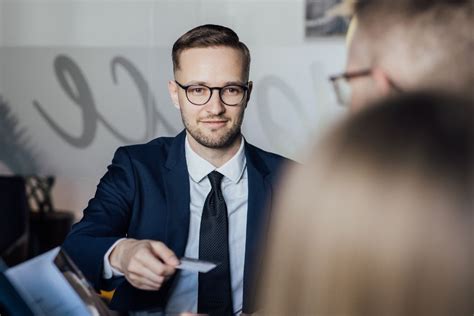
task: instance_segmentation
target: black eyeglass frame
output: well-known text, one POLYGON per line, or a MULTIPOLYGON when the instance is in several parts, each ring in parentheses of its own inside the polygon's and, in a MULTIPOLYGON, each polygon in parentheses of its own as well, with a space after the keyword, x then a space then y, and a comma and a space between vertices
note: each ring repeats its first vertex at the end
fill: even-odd
POLYGON ((366 69, 357 71, 350 72, 346 72, 330 76, 329 79, 332 82, 342 79, 350 80, 357 77, 366 76, 370 75, 372 73, 372 69, 366 69))
MULTIPOLYGON (((349 81, 355 78, 372 75, 373 70, 370 68, 364 69, 356 71, 346 72, 334 75, 329 76, 329 79, 333 85, 338 103, 344 106, 346 102, 343 99, 339 86, 336 82, 342 79, 349 81)), ((388 77, 388 84, 396 91, 400 93, 404 91, 388 77)))
MULTIPOLYGON (((248 94, 249 89, 252 84, 252 81, 248 81, 246 85, 238 84, 232 84, 226 85, 222 87, 210 87, 204 84, 194 84, 184 85, 180 83, 176 80, 174 80, 177 85, 185 91, 186 97, 188 101, 194 105, 198 106, 202 106, 208 103, 210 99, 211 99, 213 94, 213 90, 218 90, 221 102, 228 106, 239 106, 248 94), (211 93, 210 93, 209 97, 205 102, 201 104, 195 103, 191 101, 188 95, 188 88, 189 88, 193 86, 200 86, 205 87, 210 90, 211 93), (222 90, 228 87, 234 87, 236 86, 242 88, 244 91, 242 98, 238 103, 234 104, 229 104, 224 101, 222 95, 222 90)), ((247 99, 248 101, 248 96, 247 99)))
POLYGON ((338 81, 342 79, 349 81, 354 78, 360 77, 367 76, 371 75, 372 71, 371 69, 363 69, 363 70, 351 72, 346 72, 330 76, 329 79, 331 82, 333 86, 336 95, 337 101, 340 105, 345 106, 347 101, 343 98, 338 81))

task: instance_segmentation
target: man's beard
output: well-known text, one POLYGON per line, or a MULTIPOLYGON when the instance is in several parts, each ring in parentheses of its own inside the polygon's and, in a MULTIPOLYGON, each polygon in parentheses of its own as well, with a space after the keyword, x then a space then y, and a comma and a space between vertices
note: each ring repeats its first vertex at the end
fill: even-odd
POLYGON ((229 129, 225 132, 225 134, 219 137, 210 137, 204 134, 200 129, 195 127, 193 128, 182 114, 182 120, 185 127, 187 131, 197 142, 203 146, 210 148, 217 149, 222 149, 230 147, 241 134, 241 126, 243 119, 243 112, 242 115, 236 123, 229 129))

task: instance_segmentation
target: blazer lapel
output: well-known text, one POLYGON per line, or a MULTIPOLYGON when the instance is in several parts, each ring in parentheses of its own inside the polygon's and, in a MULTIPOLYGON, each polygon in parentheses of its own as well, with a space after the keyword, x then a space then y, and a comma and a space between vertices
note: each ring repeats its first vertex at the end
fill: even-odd
POLYGON ((165 170, 164 179, 167 202, 167 223, 166 240, 164 241, 168 247, 174 251, 178 257, 184 256, 188 235, 190 216, 190 211, 189 207, 190 203, 189 178, 185 156, 185 149, 184 145, 185 139, 185 130, 175 137, 170 147, 168 158, 165 164, 165 170))
POLYGON ((254 147, 246 142, 247 173, 248 171, 248 202, 247 223, 246 242, 243 293, 243 312, 249 312, 254 304, 252 300, 255 296, 254 290, 255 284, 254 285, 256 267, 260 266, 261 258, 261 244, 265 236, 268 219, 268 211, 270 208, 272 187, 268 177, 270 173, 264 162, 258 155, 254 147))

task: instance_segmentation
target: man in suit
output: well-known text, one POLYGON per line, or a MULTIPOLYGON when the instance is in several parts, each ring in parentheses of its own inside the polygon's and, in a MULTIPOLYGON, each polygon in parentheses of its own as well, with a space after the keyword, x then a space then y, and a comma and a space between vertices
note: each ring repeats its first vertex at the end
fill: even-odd
POLYGON ((180 111, 185 130, 173 138, 161 137, 143 145, 126 146, 118 149, 108 170, 99 183, 95 196, 89 203, 80 222, 74 226, 64 245, 66 251, 97 289, 111 287, 116 289, 111 302, 111 308, 122 310, 161 310, 167 313, 194 312, 222 315, 253 311, 252 298, 253 269, 259 262, 258 246, 267 220, 266 203, 270 201, 278 173, 285 159, 280 156, 266 152, 246 142, 241 134, 241 125, 253 85, 249 78, 250 54, 246 45, 240 41, 236 33, 228 28, 215 25, 203 25, 190 30, 175 42, 172 53, 175 80, 169 82, 168 87, 173 103, 180 111), (215 269, 206 274, 176 269, 182 256, 220 262, 215 269))
POLYGON ((474 100, 474 68, 472 60, 474 40, 473 32, 474 26, 474 3, 470 0, 356 0, 354 7, 354 16, 348 37, 348 55, 345 73, 331 77, 340 103, 347 103, 352 111, 356 111, 370 104, 377 99, 391 94, 422 89, 430 89, 463 95, 474 100))

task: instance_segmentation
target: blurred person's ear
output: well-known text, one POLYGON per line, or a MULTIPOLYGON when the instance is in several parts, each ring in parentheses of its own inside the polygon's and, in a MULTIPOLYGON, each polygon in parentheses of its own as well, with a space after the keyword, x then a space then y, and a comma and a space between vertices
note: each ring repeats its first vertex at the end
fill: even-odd
POLYGON ((377 66, 372 68, 370 73, 367 77, 355 78, 351 81, 351 88, 350 111, 353 113, 357 112, 373 104, 377 100, 389 96, 393 90, 390 77, 381 67, 377 66))
POLYGON ((391 81, 389 77, 384 70, 379 67, 374 67, 372 70, 372 77, 375 83, 376 88, 379 95, 382 97, 388 96, 390 93, 392 88, 391 85, 391 81))

